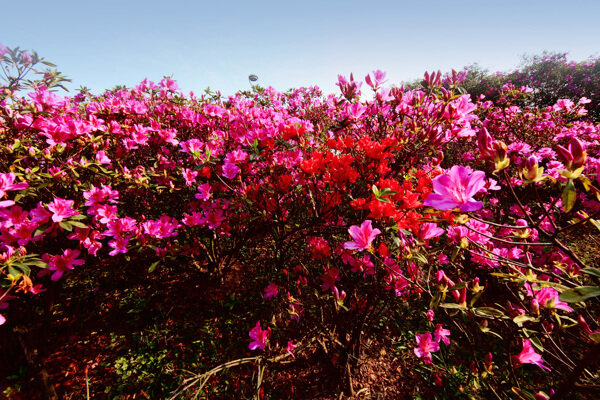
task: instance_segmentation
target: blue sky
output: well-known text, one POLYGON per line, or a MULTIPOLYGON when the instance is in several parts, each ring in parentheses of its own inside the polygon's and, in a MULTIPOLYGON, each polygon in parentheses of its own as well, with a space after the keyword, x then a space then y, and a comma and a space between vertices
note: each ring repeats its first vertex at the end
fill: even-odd
POLYGON ((66 1, 30 0, 25 2, 9 1, 1 3, 0 42, 8 46, 35 50, 73 80, 72 89, 85 85, 96 93, 119 84, 132 86, 146 77, 156 82, 166 75, 173 75, 184 92, 201 92, 208 86, 227 95, 249 87, 248 75, 252 73, 259 75, 259 84, 283 90, 293 87, 317 85, 327 92, 336 92, 337 74, 347 75, 351 72, 361 78, 374 69, 386 71, 389 84, 421 78, 424 71, 458 69, 475 62, 493 71, 514 69, 524 54, 540 54, 543 50, 569 52, 569 58, 578 61, 600 55, 600 1, 511 0, 495 1, 475 0, 381 1, 369 5, 364 1, 225 1, 139 0, 66 1))

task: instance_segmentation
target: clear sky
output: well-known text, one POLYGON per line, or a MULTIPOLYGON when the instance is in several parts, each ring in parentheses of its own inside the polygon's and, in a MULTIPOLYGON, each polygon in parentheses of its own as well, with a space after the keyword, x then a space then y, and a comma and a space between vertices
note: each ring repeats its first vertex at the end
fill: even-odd
POLYGON ((82 84, 97 93, 118 85, 132 86, 146 77, 156 82, 166 75, 172 75, 184 92, 201 92, 208 86, 227 95, 249 87, 248 74, 259 75, 259 84, 284 91, 292 87, 317 85, 327 92, 336 92, 337 74, 347 75, 351 72, 362 79, 371 70, 380 69, 387 73, 389 84, 420 78, 427 69, 447 71, 475 63, 492 71, 506 71, 516 67, 524 54, 540 54, 543 50, 568 52, 571 60, 582 61, 591 56, 600 56, 600 0, 506 0, 500 1, 472 0, 376 1, 263 1, 105 0, 95 1, 31 0, 21 1, 0 0, 0 44, 34 50, 74 81, 69 88, 78 89, 82 84))

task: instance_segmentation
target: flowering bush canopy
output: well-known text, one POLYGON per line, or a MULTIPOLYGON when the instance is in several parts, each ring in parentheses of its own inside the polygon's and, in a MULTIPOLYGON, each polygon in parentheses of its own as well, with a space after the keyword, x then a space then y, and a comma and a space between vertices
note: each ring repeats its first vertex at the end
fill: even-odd
MULTIPOLYGON (((411 334, 403 344, 405 356, 426 364, 423 373, 447 380, 460 376, 473 397, 486 397, 491 391, 518 388, 520 394, 556 390, 587 352, 597 351, 600 286, 595 247, 600 227, 600 126, 585 120, 585 101, 542 108, 517 106, 527 90, 505 89, 502 102, 473 101, 459 92, 460 76, 450 73, 442 83, 441 73, 426 74, 424 89, 384 88, 384 74, 378 70, 364 80, 373 92, 372 100, 360 101, 361 81, 339 77, 340 96, 323 96, 316 87, 280 93, 270 88, 223 99, 219 95, 185 96, 170 78, 156 83, 145 80, 132 89, 115 89, 96 96, 86 92, 62 99, 42 86, 22 98, 15 91, 5 95, 0 103, 0 309, 0 324, 10 322, 10 304, 28 296, 40 296, 50 284, 78 277, 78 271, 109 257, 151 257, 154 269, 173 262, 202 263, 210 274, 227 275, 235 265, 245 266, 243 279, 257 284, 256 314, 241 337, 251 337, 247 350, 298 357, 318 340, 325 346, 344 349, 336 364, 344 375, 355 368, 365 336, 376 335, 378 321, 399 320, 411 334)), ((597 372, 582 376, 582 384, 598 384, 597 372)))

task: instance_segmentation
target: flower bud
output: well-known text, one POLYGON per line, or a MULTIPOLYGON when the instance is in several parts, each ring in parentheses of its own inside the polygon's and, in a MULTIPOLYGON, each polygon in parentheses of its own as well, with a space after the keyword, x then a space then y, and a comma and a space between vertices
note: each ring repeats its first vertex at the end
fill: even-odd
POLYGON ((493 146, 493 147, 495 151, 495 161, 503 161, 506 157, 508 149, 507 148, 506 144, 502 141, 496 141, 493 146))
POLYGON ((580 140, 576 138, 571 138, 569 149, 572 155, 573 159, 573 166, 572 164, 573 169, 577 169, 583 166, 585 163, 587 155, 580 140))
POLYGON ((592 333, 592 331, 582 315, 579 315, 577 321, 580 328, 588 335, 592 333))
POLYGON ((572 138, 567 149, 559 145, 555 148, 560 159, 568 170, 575 170, 583 166, 585 163, 587 156, 586 152, 583 148, 583 144, 576 138, 572 138))
POLYGON ((460 290, 460 293, 459 304, 466 306, 467 292, 467 288, 465 287, 460 290))
POLYGON ((433 322, 435 315, 434 311, 430 309, 427 312, 427 319, 431 322, 433 322))
POLYGON ((491 352, 490 352, 485 356, 484 361, 485 368, 488 372, 492 372, 493 362, 493 357, 491 352))
POLYGON ((495 152, 493 146, 494 141, 488 132, 486 128, 483 128, 479 133, 477 141, 479 151, 484 159, 495 159, 495 152))
POLYGON ((534 316, 538 316, 539 314, 539 302, 535 298, 531 300, 530 307, 530 313, 534 316))
POLYGON ((573 157, 569 151, 567 149, 560 145, 556 146, 556 151, 560 160, 564 164, 567 169, 571 169, 571 166, 573 161, 573 157))
POLYGON ((508 150, 506 144, 501 141, 496 141, 493 146, 495 151, 494 162, 495 160, 495 167, 496 171, 502 170, 508 167, 510 163, 510 158, 507 158, 507 154, 508 150))
POLYGON ((522 169, 522 174, 525 179, 529 181, 534 181, 539 178, 539 174, 538 161, 536 156, 532 155, 525 161, 523 171, 522 169))

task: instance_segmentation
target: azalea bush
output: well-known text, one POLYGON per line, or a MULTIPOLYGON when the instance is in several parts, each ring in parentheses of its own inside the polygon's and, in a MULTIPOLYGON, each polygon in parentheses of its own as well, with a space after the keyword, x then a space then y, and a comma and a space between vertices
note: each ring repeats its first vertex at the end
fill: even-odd
POLYGON ((40 296, 51 303, 64 280, 75 279, 83 269, 100 268, 115 259, 124 275, 133 263, 148 265, 148 275, 166 267, 179 266, 186 279, 225 279, 235 274, 251 292, 252 312, 239 328, 239 337, 247 339, 237 359, 222 359, 222 363, 185 379, 173 396, 202 390, 216 374, 243 364, 256 365, 255 396, 269 395, 268 374, 286 363, 316 354, 335 378, 338 393, 357 394, 357 373, 370 355, 368 343, 376 342, 397 354, 420 375, 424 386, 410 392, 425 396, 445 396, 546 398, 573 390, 584 393, 600 383, 594 365, 599 351, 597 246, 600 210, 598 126, 583 119, 588 101, 561 100, 548 109, 522 106, 527 89, 504 88, 501 102, 473 101, 461 91, 461 75, 426 74, 421 89, 386 88, 384 72, 376 71, 362 81, 339 76, 340 95, 323 96, 316 87, 280 93, 270 88, 230 96, 184 94, 173 80, 144 81, 132 89, 116 89, 97 96, 85 92, 63 99, 42 85, 23 97, 12 91, 0 103, 0 250, 2 330, 11 324, 13 304, 40 296), (370 100, 360 101, 363 88, 372 94, 370 100))

